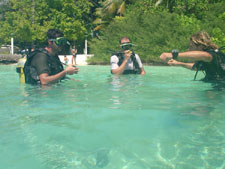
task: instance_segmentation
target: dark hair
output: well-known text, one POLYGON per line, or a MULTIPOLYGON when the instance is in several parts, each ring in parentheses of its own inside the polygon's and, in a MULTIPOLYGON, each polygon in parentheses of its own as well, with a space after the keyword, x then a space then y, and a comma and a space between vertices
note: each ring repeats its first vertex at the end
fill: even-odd
POLYGON ((130 41, 131 43, 131 39, 128 37, 125 36, 121 38, 119 42, 121 45, 121 41, 125 39, 130 41))
POLYGON ((60 30, 54 29, 49 29, 47 33, 47 40, 50 39, 56 39, 58 37, 63 37, 64 36, 62 32, 60 30))
POLYGON ((48 47, 48 40, 51 39, 56 39, 58 37, 63 37, 64 35, 60 30, 54 29, 49 29, 47 33, 47 37, 46 44, 48 47))

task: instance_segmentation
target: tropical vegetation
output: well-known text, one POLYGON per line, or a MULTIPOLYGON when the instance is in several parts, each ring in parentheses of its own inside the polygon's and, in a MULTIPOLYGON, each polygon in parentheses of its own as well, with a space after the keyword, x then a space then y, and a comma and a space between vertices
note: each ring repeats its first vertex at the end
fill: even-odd
POLYGON ((203 30, 209 32, 212 38, 213 42, 220 46, 225 46, 225 2, 222 0, 131 0, 54 0, 0 0, 0 44, 9 44, 12 36, 14 37, 15 44, 21 48, 25 48, 32 45, 39 46, 43 46, 45 42, 46 33, 49 28, 56 28, 62 30, 67 38, 78 47, 79 53, 83 52, 84 44, 84 40, 88 38, 88 49, 89 53, 93 53, 95 56, 88 61, 93 64, 108 64, 110 57, 113 52, 118 51, 119 39, 123 36, 128 36, 136 46, 134 46, 134 51, 139 54, 144 63, 158 63, 160 53, 164 51, 170 51, 175 48, 181 51, 187 50, 190 36, 195 32, 203 30))

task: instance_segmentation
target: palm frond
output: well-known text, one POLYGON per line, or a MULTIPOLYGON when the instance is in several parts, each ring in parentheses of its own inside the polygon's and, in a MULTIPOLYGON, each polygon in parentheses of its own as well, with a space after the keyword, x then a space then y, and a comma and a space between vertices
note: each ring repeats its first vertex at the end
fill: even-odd
POLYGON ((125 8, 126 4, 124 0, 120 5, 117 11, 117 14, 120 14, 121 17, 123 15, 125 11, 125 8))

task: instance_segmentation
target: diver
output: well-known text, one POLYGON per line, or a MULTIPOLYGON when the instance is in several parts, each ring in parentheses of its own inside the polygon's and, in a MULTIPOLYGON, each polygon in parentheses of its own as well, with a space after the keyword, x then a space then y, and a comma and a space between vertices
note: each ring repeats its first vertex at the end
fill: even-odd
POLYGON ((78 73, 78 68, 73 66, 74 65, 69 65, 64 69, 62 64, 58 56, 59 54, 63 54, 64 55, 69 54, 70 50, 70 45, 69 41, 65 38, 63 37, 63 33, 60 31, 56 29, 49 29, 47 33, 47 44, 45 48, 43 49, 36 50, 31 53, 27 56, 27 58, 26 62, 24 66, 25 82, 31 84, 38 84, 45 85, 58 82, 65 78, 66 75, 72 75, 76 73, 78 73))
POLYGON ((132 47, 133 45, 128 37, 122 37, 120 40, 120 47, 121 47, 123 51, 121 52, 114 53, 111 57, 110 64, 111 62, 111 73, 114 74, 138 74, 145 75, 146 72, 145 71, 140 58, 137 54, 136 55, 132 49, 132 47))
POLYGON ((211 42, 211 38, 207 32, 197 32, 196 34, 192 35, 191 39, 190 37, 189 51, 185 52, 180 52, 179 54, 178 50, 173 50, 172 53, 162 53, 160 57, 160 59, 172 66, 180 66, 191 70, 195 70, 196 72, 194 79, 195 81, 198 71, 200 70, 204 72, 205 73, 205 77, 201 80, 209 82, 225 82, 225 55, 216 45, 211 42), (183 61, 178 61, 181 60, 183 61))

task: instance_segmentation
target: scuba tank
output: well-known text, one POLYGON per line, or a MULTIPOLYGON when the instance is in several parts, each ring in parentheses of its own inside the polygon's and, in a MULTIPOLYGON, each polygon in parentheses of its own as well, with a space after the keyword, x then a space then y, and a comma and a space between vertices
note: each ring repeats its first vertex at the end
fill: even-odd
POLYGON ((18 74, 19 72, 19 77, 20 83, 25 83, 25 77, 23 67, 24 69, 24 65, 26 61, 26 57, 22 57, 24 58, 20 58, 17 64, 16 71, 18 74))

